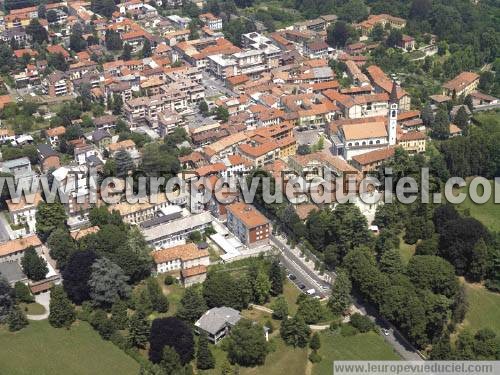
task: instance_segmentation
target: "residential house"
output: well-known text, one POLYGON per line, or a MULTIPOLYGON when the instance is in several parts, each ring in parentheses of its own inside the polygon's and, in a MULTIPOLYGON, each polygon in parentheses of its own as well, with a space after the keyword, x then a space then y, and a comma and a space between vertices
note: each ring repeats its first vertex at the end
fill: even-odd
POLYGON ((213 344, 217 344, 221 340, 230 333, 230 331, 242 318, 238 310, 228 307, 223 306, 213 308, 204 313, 202 317, 195 322, 195 332, 199 334, 204 333, 213 344))
POLYGON ((463 72, 451 80, 447 82, 442 85, 443 91, 443 95, 446 95, 452 97, 466 96, 476 90, 479 84, 479 75, 473 72, 463 72))
POLYGON ((48 172, 51 169, 56 169, 60 167, 60 158, 58 153, 52 149, 49 145, 45 144, 38 144, 37 149, 38 158, 41 168, 44 173, 48 172))

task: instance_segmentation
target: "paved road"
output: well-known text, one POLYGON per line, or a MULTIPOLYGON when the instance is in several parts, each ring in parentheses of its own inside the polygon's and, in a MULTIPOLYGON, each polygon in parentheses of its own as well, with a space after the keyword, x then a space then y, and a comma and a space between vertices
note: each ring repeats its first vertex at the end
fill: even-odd
POLYGON ((298 286, 301 283, 305 285, 304 290, 315 289, 318 295, 323 298, 329 295, 330 285, 324 281, 315 273, 308 268, 302 265, 301 259, 292 252, 285 243, 283 243, 275 237, 271 235, 271 242, 280 250, 279 257, 285 268, 298 278, 294 281, 298 286))
MULTIPOLYGON (((354 295, 354 304, 356 308, 366 315, 378 326, 380 331, 383 329, 388 329, 388 335, 381 334, 384 339, 400 354, 403 359, 408 360, 422 360, 417 351, 392 324, 378 314, 378 312, 371 306, 358 297, 354 295)), ((303 264, 302 260, 298 257, 289 249, 287 245, 272 235, 271 240, 276 247, 281 251, 279 256, 286 268, 296 275, 298 280, 306 285, 306 289, 311 287, 317 290, 321 290, 325 296, 329 294, 330 289, 325 290, 320 288, 323 286, 329 287, 329 284, 322 280, 318 274, 303 264)), ((322 329, 326 328, 322 326, 317 328, 322 329)))

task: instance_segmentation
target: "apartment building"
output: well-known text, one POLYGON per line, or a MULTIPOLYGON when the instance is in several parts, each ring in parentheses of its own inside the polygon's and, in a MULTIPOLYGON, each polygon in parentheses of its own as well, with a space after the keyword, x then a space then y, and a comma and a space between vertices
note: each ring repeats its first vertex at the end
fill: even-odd
POLYGON ((226 224, 230 231, 244 244, 249 247, 253 247, 266 244, 269 242, 270 228, 270 223, 268 219, 253 206, 242 202, 237 202, 227 206, 227 220, 226 224))

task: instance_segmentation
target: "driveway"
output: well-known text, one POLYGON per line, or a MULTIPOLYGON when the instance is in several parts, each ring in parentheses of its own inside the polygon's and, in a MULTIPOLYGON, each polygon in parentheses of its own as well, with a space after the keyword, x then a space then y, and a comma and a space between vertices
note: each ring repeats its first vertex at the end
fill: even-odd
POLYGON ((27 319, 32 320, 44 320, 48 318, 50 310, 49 311, 50 297, 50 291, 46 291, 48 292, 41 293, 35 296, 35 302, 36 302, 43 306, 46 310, 44 314, 40 315, 27 315, 27 319))

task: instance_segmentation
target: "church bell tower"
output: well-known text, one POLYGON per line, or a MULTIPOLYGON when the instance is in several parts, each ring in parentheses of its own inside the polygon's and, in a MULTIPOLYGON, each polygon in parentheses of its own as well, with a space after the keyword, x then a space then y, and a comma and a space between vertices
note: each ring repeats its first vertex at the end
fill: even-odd
POLYGON ((398 109, 397 86, 395 81, 393 81, 392 89, 390 94, 389 103, 389 120, 388 125, 389 145, 392 146, 396 144, 397 122, 398 109))

